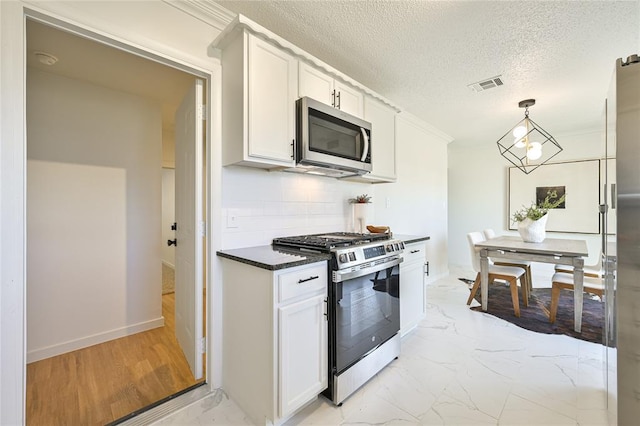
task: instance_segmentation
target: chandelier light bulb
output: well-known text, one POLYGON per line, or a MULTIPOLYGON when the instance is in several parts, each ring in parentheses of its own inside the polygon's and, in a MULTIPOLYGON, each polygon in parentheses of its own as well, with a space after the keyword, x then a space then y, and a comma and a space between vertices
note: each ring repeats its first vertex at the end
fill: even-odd
POLYGON ((524 126, 517 126, 513 131, 513 136, 517 139, 519 139, 523 137, 527 132, 527 128, 524 126))
POLYGON ((515 143, 514 142, 515 147, 520 148, 524 148, 526 145, 525 139, 523 138, 516 138, 515 143))
POLYGON ((535 160, 539 159, 542 155, 542 145, 537 142, 533 142, 529 144, 529 147, 526 155, 529 160, 535 160))

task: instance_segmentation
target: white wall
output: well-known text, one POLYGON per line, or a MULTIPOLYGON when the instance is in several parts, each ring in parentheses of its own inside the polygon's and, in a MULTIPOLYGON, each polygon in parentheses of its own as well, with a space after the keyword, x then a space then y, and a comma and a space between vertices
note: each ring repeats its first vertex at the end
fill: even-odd
POLYGON ((176 238, 176 232, 170 228, 175 221, 175 169, 171 168, 162 168, 162 220, 161 224, 162 228, 161 251, 162 262, 171 268, 175 268, 175 245, 168 246, 167 240, 172 240, 176 238))
POLYGON ((173 129, 169 129, 163 128, 162 133, 162 167, 167 168, 175 168, 175 133, 173 129))
MULTIPOLYGON (((467 278, 474 278, 471 273, 469 248, 466 237, 467 232, 480 231, 486 228, 493 228, 497 234, 518 235, 516 231, 509 231, 508 204, 508 169, 511 164, 499 154, 495 141, 489 141, 475 146, 462 146, 454 142, 449 145, 448 156, 449 170, 448 174, 449 224, 448 228, 449 244, 449 266, 453 273, 465 273, 467 278)), ((600 158, 604 148, 603 130, 588 130, 578 133, 553 136, 564 149, 553 161, 555 162, 600 158)), ((595 264, 600 251, 600 238, 598 234, 551 233, 547 232, 547 236, 553 238, 573 238, 587 240, 589 256, 585 261, 586 264, 595 264)), ((533 265, 533 274, 539 277, 533 285, 541 284, 551 276, 553 265, 537 264, 533 265)))
POLYGON ((447 241, 447 144, 450 140, 448 136, 404 112, 396 119, 396 143, 397 183, 376 185, 376 196, 374 200, 376 225, 389 225, 394 233, 402 234, 427 235, 431 237, 427 244, 427 259, 430 265, 430 280, 448 274, 447 241))
POLYGON ((27 82, 28 166, 27 338, 28 361, 33 361, 162 325, 161 299, 160 220, 161 198, 161 113, 159 105, 135 96, 29 68, 27 82))
POLYGON ((175 231, 171 230, 171 226, 175 221, 175 134, 174 129, 163 128, 162 133, 162 230, 161 253, 163 263, 173 268, 175 267, 175 245, 168 247, 167 240, 175 239, 175 231))

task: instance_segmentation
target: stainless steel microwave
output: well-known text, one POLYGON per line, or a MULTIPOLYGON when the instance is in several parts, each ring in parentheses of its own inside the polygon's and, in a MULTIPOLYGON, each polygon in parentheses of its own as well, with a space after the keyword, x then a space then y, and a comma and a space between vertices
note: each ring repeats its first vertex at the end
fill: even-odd
POLYGON ((334 171, 341 171, 344 176, 366 174, 372 170, 371 124, 359 118, 308 97, 303 97, 296 101, 296 164, 302 166, 309 166, 322 169, 330 169, 334 171))

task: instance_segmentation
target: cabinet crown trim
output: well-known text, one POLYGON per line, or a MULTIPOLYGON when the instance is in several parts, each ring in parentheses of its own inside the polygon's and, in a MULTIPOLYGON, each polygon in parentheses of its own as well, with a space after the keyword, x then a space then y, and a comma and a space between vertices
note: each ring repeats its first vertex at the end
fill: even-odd
POLYGON ((389 100, 349 77, 305 51, 243 15, 239 13, 231 22, 214 40, 210 45, 210 53, 215 56, 219 56, 219 51, 224 49, 228 43, 236 37, 239 31, 247 31, 278 47, 286 51, 299 60, 303 60, 326 73, 362 91, 366 94, 380 101, 389 106, 400 113, 401 108, 389 100))

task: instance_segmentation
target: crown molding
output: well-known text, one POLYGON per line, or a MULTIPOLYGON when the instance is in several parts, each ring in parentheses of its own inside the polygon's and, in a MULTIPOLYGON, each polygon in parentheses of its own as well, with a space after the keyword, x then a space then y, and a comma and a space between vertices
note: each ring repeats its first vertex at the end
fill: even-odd
POLYGON ((339 79, 355 88, 393 108, 396 112, 400 112, 401 108, 394 103, 344 74, 326 63, 322 61, 247 17, 239 13, 232 21, 213 41, 210 46, 211 56, 216 56, 216 51, 223 50, 228 44, 232 40, 242 31, 246 31, 268 42, 289 53, 298 59, 307 62, 327 74, 339 79))
POLYGON ((452 143, 455 139, 451 136, 432 125, 412 114, 404 110, 398 114, 397 118, 426 132, 427 132, 436 137, 446 144, 452 143))
POLYGON ((223 7, 212 0, 161 0, 164 2, 221 31, 229 25, 236 16, 236 15, 223 7))

